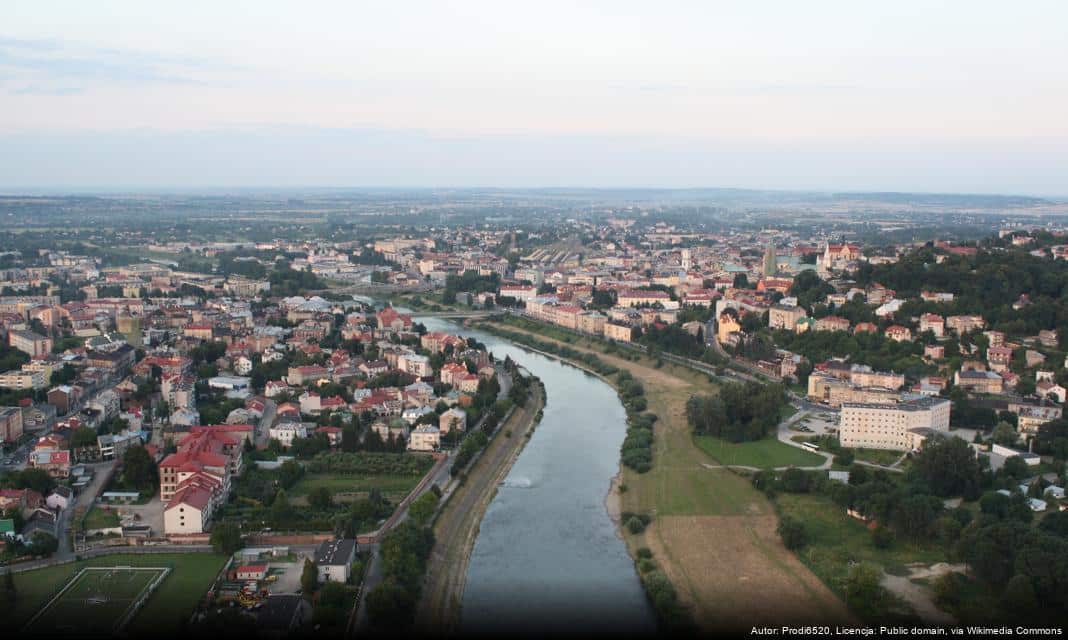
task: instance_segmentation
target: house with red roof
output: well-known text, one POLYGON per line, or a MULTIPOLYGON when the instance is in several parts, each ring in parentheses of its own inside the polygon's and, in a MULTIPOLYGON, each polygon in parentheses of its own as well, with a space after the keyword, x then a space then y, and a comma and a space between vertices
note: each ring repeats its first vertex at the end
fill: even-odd
POLYGON ((392 307, 387 307, 376 314, 379 329, 385 330, 400 331, 410 330, 412 326, 412 320, 410 315, 401 314, 392 307))
POLYGON ((240 581, 246 581, 253 580, 258 581, 266 579, 269 569, 269 564, 265 563, 238 566, 235 571, 236 579, 240 581))

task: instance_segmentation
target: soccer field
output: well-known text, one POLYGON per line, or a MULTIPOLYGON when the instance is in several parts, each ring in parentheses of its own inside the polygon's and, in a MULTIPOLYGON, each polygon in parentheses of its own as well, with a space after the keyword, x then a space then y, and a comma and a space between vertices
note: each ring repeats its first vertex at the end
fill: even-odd
POLYGON ((31 634, 56 635, 108 635, 116 631, 127 622, 137 602, 164 579, 170 569, 158 567, 88 567, 79 571, 42 609, 28 624, 25 630, 31 634))

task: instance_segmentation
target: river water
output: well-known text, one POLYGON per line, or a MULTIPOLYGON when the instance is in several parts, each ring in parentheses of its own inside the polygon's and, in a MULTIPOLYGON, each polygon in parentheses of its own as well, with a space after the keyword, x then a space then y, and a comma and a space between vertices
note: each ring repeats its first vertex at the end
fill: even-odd
POLYGON ((520 632, 528 634, 620 632, 634 634, 655 632, 655 620, 636 571, 604 503, 613 476, 619 469, 619 449, 626 431, 625 412, 614 390, 596 377, 552 359, 525 350, 508 341, 435 318, 419 319, 430 329, 472 336, 485 343, 499 360, 509 356, 543 381, 548 399, 543 418, 489 506, 481 525, 470 562, 462 605, 461 626, 462 633, 520 632))

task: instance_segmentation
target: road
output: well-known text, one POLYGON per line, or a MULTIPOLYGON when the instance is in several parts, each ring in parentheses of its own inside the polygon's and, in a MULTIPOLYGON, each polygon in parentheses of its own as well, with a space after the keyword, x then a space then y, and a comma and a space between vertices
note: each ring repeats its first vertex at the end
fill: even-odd
POLYGON ((258 424, 255 429, 253 443, 258 448, 265 448, 269 440, 269 431, 275 420, 277 408, 277 403, 270 399, 266 399, 264 403, 264 409, 263 414, 258 424))
POLYGON ((496 492, 496 488, 508 473, 533 427, 536 414, 544 405, 543 390, 538 386, 525 406, 515 412, 501 428, 504 433, 512 432, 510 437, 500 434, 493 440, 476 463, 472 467, 464 484, 451 489, 434 526, 436 543, 429 559, 424 586, 416 617, 417 628, 422 632, 443 635, 456 633, 460 619, 460 611, 469 559, 484 513, 496 492))

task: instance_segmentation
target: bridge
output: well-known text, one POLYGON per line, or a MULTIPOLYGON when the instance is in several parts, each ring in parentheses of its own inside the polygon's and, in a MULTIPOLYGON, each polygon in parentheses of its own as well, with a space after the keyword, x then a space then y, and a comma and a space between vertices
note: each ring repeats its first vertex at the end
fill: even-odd
POLYGON ((483 319, 501 315, 500 311, 493 310, 475 311, 464 311, 460 310, 454 311, 424 312, 417 310, 412 310, 411 315, 415 318, 433 317, 437 318, 456 319, 478 318, 483 319))

